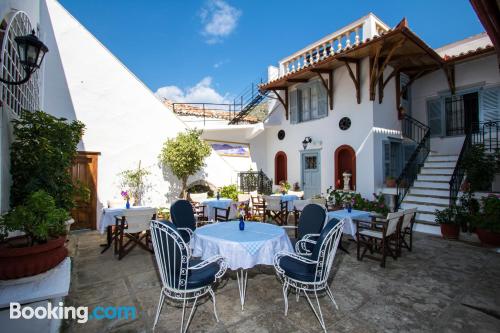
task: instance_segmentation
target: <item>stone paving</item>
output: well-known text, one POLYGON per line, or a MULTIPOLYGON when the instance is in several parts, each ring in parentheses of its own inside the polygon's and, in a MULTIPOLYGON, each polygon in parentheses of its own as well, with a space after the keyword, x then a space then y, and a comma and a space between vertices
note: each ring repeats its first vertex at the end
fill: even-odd
MULTIPOLYGON (((415 234, 414 252, 404 251, 402 257, 395 261, 389 258, 385 270, 378 263, 367 258, 360 262, 356 260, 355 243, 344 240, 344 245, 351 253, 338 252, 330 279, 330 284, 339 307, 336 311, 326 296, 320 299, 328 332, 500 332, 500 255, 491 249, 460 242, 446 241, 434 236, 415 234)), ((99 244, 104 243, 104 237, 95 231, 73 232, 68 245, 73 261, 70 295, 65 299, 68 305, 93 307, 98 305, 135 306, 138 312, 136 320, 92 320, 83 325, 70 320, 63 324, 63 332, 150 332, 159 296, 160 282, 153 256, 139 248, 135 248, 130 254, 120 261, 113 256, 112 249, 101 255, 99 244)), ((273 267, 260 266, 250 270, 245 310, 241 312, 235 273, 228 273, 216 290, 217 308, 220 322, 216 323, 213 314, 211 301, 203 300, 194 315, 189 332, 317 332, 322 331, 304 296, 297 303, 293 295, 289 295, 289 314, 285 317, 281 285, 275 276, 273 267)), ((166 303, 155 332, 178 332, 180 327, 181 309, 166 303)))

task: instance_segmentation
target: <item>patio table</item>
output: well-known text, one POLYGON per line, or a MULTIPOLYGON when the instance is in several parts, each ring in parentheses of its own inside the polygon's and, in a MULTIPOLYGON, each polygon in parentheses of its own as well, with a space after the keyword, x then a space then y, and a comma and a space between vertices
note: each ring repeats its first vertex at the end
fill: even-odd
POLYGON ((237 271, 237 279, 242 310, 244 306, 247 282, 247 272, 245 270, 260 264, 265 265, 273 265, 274 255, 281 251, 288 251, 293 252, 293 248, 289 238, 284 229, 275 225, 258 222, 245 222, 245 228, 243 231, 239 230, 239 221, 230 221, 228 222, 221 222, 204 226, 196 229, 193 237, 191 243, 193 250, 193 256, 201 256, 202 259, 207 259, 212 256, 217 255, 223 256, 227 261, 229 268, 237 271))
POLYGON ((211 221, 215 219, 215 208, 228 209, 233 201, 231 200, 233 199, 226 198, 222 198, 218 199, 214 198, 210 198, 202 201, 201 200, 201 205, 203 205, 207 207, 206 213, 207 215, 208 220, 211 221))
POLYGON ((352 219, 362 220, 365 219, 371 219, 371 212, 364 211, 352 209, 350 214, 346 208, 341 210, 331 211, 327 213, 327 223, 331 218, 336 218, 340 220, 344 220, 344 224, 343 233, 351 235, 356 240, 356 226, 352 219))
POLYGON ((289 212, 294 210, 293 202, 294 200, 298 200, 300 198, 296 195, 290 194, 272 194, 272 196, 279 196, 281 197, 281 201, 287 202, 287 209, 289 212))

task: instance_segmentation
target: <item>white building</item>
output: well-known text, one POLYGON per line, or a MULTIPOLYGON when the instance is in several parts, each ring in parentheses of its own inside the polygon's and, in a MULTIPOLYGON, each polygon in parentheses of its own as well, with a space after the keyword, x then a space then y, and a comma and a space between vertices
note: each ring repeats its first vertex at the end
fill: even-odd
MULTIPOLYGON (((151 172, 149 180, 153 186, 146 203, 157 206, 163 206, 179 195, 179 182, 159 166, 158 158, 163 142, 188 128, 172 111, 164 106, 146 86, 55 0, 5 0, 0 2, 0 69, 8 75, 21 71, 17 57, 14 38, 19 35, 26 35, 33 29, 49 49, 41 68, 28 84, 17 86, 0 84, 1 118, 0 145, 1 149, 0 166, 0 213, 9 210, 10 175, 9 170, 9 147, 12 140, 10 120, 18 116, 21 109, 34 110, 41 109, 55 116, 81 120, 86 126, 85 134, 79 146, 81 169, 90 173, 88 178, 93 191, 92 200, 94 205, 79 222, 79 227, 95 228, 102 208, 108 201, 119 197, 120 193, 118 174, 123 170, 135 168, 139 162, 151 172), (93 164, 97 167, 95 172, 91 172, 93 164)), ((236 182, 236 171, 214 151, 207 160, 205 169, 189 181, 205 180, 216 187, 236 182)))
MULTIPOLYGON (((422 139, 430 126, 430 154, 424 161, 424 167, 412 179, 409 167, 400 187, 404 188, 405 182, 412 186, 408 192, 400 189, 401 207, 419 207, 417 231, 438 232, 434 224, 434 211, 449 206, 450 180, 464 141, 466 129, 471 123, 500 120, 500 77, 495 52, 487 35, 481 34, 434 50, 410 30, 405 19, 392 29, 372 13, 282 59, 277 66, 269 66, 269 81, 261 87, 261 91, 274 91, 279 97, 275 102, 261 132, 255 126, 254 130, 205 129, 204 138, 250 143, 252 162, 274 179, 276 185, 281 179, 293 183, 298 182, 308 196, 324 193, 328 187, 343 187, 342 174, 347 171, 353 174, 350 186, 367 198, 378 192, 396 194, 396 188, 386 188, 385 182, 388 177, 399 178, 418 146, 426 143, 422 139), (312 141, 304 148, 302 141, 312 141)), ((425 149, 418 149, 421 155, 425 149)))

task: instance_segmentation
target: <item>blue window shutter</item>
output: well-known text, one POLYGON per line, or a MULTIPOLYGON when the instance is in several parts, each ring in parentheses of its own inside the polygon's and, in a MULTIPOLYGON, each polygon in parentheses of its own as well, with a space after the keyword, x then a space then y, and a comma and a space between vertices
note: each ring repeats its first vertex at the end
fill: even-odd
POLYGON ((318 82, 317 85, 318 93, 319 91, 318 98, 318 116, 319 118, 327 116, 328 110, 327 91, 321 82, 318 82))
POLYGON ((311 91, 310 95, 311 115, 311 119, 315 119, 319 118, 318 113, 318 105, 319 99, 318 92, 319 88, 317 82, 311 85, 311 87, 310 91, 311 91))
POLYGON ((290 93, 289 99, 289 103, 290 119, 291 124, 296 124, 298 121, 298 105, 297 100, 298 94, 298 90, 292 90, 290 93))
POLYGON ((383 164, 384 172, 384 178, 388 178, 386 177, 390 176, 391 162, 390 142, 389 140, 384 140, 383 143, 383 148, 384 166, 383 164))
POLYGON ((480 100, 481 100, 480 109, 480 117, 481 121, 500 121, 500 87, 491 87, 493 88, 488 88, 481 91, 481 95, 480 100))
POLYGON ((438 98, 427 101, 427 106, 428 124, 431 130, 431 136, 443 136, 443 128, 442 130, 443 123, 441 105, 441 100, 438 98))

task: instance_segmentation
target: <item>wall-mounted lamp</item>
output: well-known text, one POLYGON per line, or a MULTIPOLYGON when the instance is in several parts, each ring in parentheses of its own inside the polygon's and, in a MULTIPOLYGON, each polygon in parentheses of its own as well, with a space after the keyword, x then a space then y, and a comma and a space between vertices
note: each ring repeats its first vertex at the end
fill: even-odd
POLYGON ((307 138, 306 136, 302 142, 302 145, 305 151, 307 148, 308 144, 312 142, 312 141, 311 137, 307 136, 307 138))

